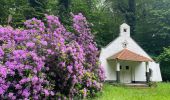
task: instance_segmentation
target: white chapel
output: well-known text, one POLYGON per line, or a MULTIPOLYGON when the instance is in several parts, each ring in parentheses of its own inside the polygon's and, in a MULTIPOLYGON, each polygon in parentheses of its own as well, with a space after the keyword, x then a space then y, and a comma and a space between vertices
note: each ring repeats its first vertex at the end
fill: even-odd
POLYGON ((130 36, 130 26, 125 23, 123 23, 120 27, 120 33, 118 37, 105 47, 101 49, 100 58, 101 65, 104 67, 106 77, 105 81, 110 81, 122 83, 137 83, 153 81, 156 82, 162 81, 161 73, 160 70, 159 63, 157 63, 140 47, 130 36))

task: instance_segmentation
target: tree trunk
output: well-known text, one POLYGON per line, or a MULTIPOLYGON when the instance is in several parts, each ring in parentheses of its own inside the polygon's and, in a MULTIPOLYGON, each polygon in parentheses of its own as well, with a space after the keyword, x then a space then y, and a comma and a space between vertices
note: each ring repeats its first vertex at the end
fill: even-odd
POLYGON ((66 14, 68 14, 69 10, 69 5, 70 7, 71 0, 59 0, 58 7, 59 5, 59 15, 62 16, 66 14))
POLYGON ((121 13, 122 13, 125 18, 125 22, 131 26, 131 35, 133 36, 135 33, 136 17, 136 4, 135 0, 128 0, 128 2, 126 2, 123 0, 119 0, 117 1, 118 3, 118 8, 121 13))
POLYGON ((128 14, 126 18, 127 22, 131 27, 131 31, 132 37, 135 33, 136 19, 136 4, 135 0, 129 0, 128 4, 129 6, 129 7, 128 11, 129 9, 128 14))
POLYGON ((64 23, 70 23, 66 21, 69 19, 69 15, 70 11, 69 9, 70 9, 71 0, 59 0, 58 7, 59 7, 58 11, 59 10, 58 14, 60 17, 61 22, 64 23))

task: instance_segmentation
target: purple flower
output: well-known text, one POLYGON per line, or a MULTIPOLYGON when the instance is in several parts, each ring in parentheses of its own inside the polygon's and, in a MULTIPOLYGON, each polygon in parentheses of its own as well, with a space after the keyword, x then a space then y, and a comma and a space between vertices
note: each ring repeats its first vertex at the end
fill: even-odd
POLYGON ((24 84, 30 80, 28 78, 24 78, 19 81, 20 84, 24 84))
POLYGON ((34 100, 38 100, 38 96, 36 95, 34 96, 33 97, 34 100))
POLYGON ((14 94, 15 93, 11 93, 11 91, 8 95, 8 97, 12 98, 14 94))
POLYGON ((87 89, 85 87, 83 90, 83 97, 85 98, 87 95, 87 89))
POLYGON ((28 53, 24 50, 17 50, 13 51, 13 54, 15 58, 26 58, 27 54, 28 53))
POLYGON ((35 45, 35 43, 31 42, 27 42, 26 45, 28 47, 33 48, 35 45))
POLYGON ((67 71, 68 69, 69 73, 73 73, 73 66, 67 66, 67 71))
POLYGON ((16 96, 12 96, 11 98, 12 100, 16 100, 16 96))
POLYGON ((0 59, 4 54, 4 50, 3 52, 2 48, 0 48, 0 59))
POLYGON ((48 14, 45 15, 48 20, 53 20, 54 17, 51 15, 46 15, 48 14))
POLYGON ((72 83, 75 84, 79 81, 76 79, 76 75, 73 75, 73 78, 72 83))
POLYGON ((0 94, 1 96, 4 92, 5 91, 1 88, 3 87, 0 87, 0 94))
POLYGON ((52 54, 52 50, 51 49, 47 49, 47 53, 50 54, 52 54))
POLYGON ((45 89, 44 92, 45 96, 49 96, 49 94, 50 94, 48 90, 45 89))
POLYGON ((36 84, 38 80, 38 77, 36 76, 35 75, 32 79, 32 84, 36 84))
POLYGON ((53 97, 55 95, 53 91, 50 92, 50 93, 53 97))
POLYGON ((65 67, 65 62, 60 62, 59 65, 61 68, 65 67))
POLYGON ((28 90, 26 89, 24 89, 22 93, 22 96, 27 97, 25 98, 29 97, 30 94, 28 90))
POLYGON ((5 78, 6 78, 7 74, 7 70, 4 66, 0 66, 0 75, 5 78))
POLYGON ((87 87, 91 87, 92 83, 90 79, 87 79, 86 84, 87 87))
POLYGON ((18 84, 16 85, 15 86, 16 89, 21 89, 23 87, 19 84, 18 84))
POLYGON ((41 40, 40 43, 45 46, 47 46, 47 41, 45 41, 41 40))

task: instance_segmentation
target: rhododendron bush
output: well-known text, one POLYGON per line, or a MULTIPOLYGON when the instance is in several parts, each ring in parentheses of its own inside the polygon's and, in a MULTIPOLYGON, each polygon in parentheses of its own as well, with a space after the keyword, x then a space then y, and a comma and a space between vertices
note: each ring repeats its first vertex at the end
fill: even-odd
POLYGON ((102 88, 102 83, 104 80, 104 74, 103 70, 98 61, 98 55, 99 53, 95 43, 86 19, 81 13, 77 15, 73 15, 73 26, 74 32, 67 31, 65 27, 61 24, 58 17, 51 15, 46 15, 46 19, 44 22, 35 18, 28 20, 24 23, 25 25, 25 29, 14 29, 11 27, 0 27, 0 95, 1 99, 8 99, 12 100, 17 99, 36 99, 34 100, 43 99, 52 99, 56 98, 63 99, 78 97, 85 98, 85 97, 93 95, 102 88))

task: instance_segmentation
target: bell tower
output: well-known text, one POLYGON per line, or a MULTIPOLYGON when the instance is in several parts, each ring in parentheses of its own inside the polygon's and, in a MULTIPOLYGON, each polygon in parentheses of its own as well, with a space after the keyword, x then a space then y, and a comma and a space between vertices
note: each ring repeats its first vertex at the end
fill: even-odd
POLYGON ((125 23, 123 23, 120 27, 120 36, 129 37, 130 37, 130 26, 125 23))

